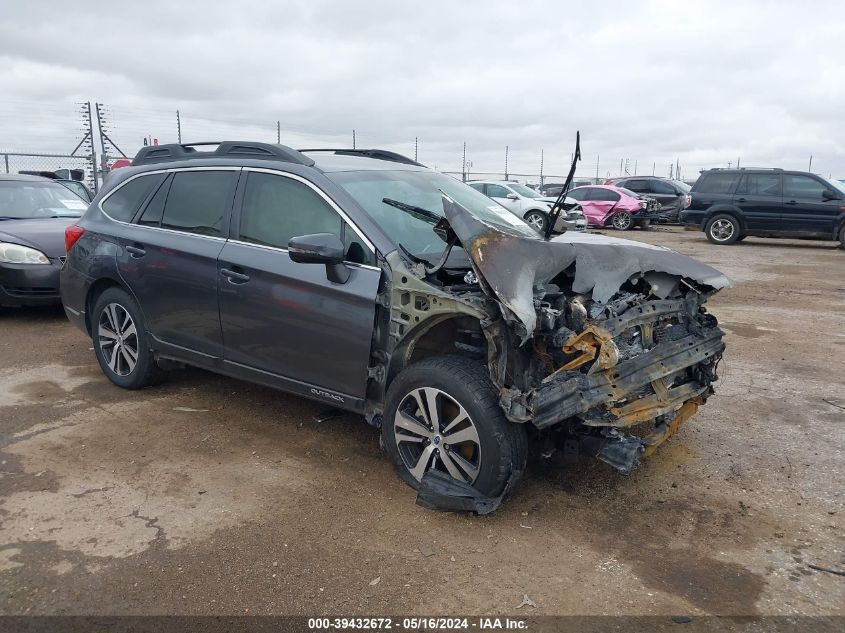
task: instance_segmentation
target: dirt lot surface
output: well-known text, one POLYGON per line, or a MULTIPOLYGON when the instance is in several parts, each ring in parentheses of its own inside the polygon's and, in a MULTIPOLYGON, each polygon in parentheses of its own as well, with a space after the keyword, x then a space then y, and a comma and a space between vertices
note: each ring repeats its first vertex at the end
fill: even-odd
POLYGON ((437 513, 419 508, 380 450, 376 431, 354 416, 316 423, 319 404, 196 370, 177 371, 160 387, 130 393, 112 386, 100 372, 87 338, 67 323, 60 309, 0 311, 0 612, 10 614, 480 614, 845 614, 845 578, 809 566, 845 570, 843 488, 845 464, 845 252, 828 243, 749 239, 733 247, 712 247, 701 234, 662 228, 628 237, 674 248, 718 267, 737 283, 709 302, 728 335, 716 394, 682 430, 629 477, 588 459, 566 468, 556 460, 534 464, 512 499, 488 517, 437 513), (538 605, 516 610, 525 593, 538 605))

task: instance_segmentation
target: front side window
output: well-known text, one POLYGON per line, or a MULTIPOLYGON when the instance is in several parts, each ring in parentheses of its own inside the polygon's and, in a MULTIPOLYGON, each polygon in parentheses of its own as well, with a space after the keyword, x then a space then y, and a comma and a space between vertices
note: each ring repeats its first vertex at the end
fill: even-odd
POLYGON ((698 193, 725 194, 731 193, 738 178, 738 173, 712 173, 704 175, 701 179, 701 184, 696 189, 698 193))
POLYGON ((487 196, 494 198, 506 198, 510 192, 508 189, 500 185, 488 184, 487 187, 487 196))
POLYGON ((470 183, 470 186, 478 191, 482 193, 485 193, 485 184, 483 183, 470 183))
POLYGON ((330 233, 339 237, 344 244, 348 262, 373 264, 373 256, 370 250, 355 232, 327 202, 312 188, 292 178, 259 172, 250 172, 247 180, 239 225, 239 239, 246 242, 286 249, 292 238, 317 233, 330 233))
POLYGON ((237 171, 224 171, 202 170, 179 172, 175 173, 167 197, 160 226, 167 229, 211 236, 220 236, 224 234, 227 214, 231 204, 237 177, 237 171))
POLYGON ((125 222, 129 222, 138 210, 140 206, 151 192, 164 179, 165 175, 160 173, 139 176, 125 183, 107 197, 102 204, 102 209, 113 219, 125 222))
POLYGON ((510 184, 510 189, 520 195, 526 198, 535 199, 543 197, 540 193, 524 185, 516 183, 511 185, 510 184))
POLYGON ((823 192, 827 187, 821 182, 808 176, 798 175, 784 175, 783 180, 784 193, 783 194, 785 198, 797 198, 821 201, 823 192))

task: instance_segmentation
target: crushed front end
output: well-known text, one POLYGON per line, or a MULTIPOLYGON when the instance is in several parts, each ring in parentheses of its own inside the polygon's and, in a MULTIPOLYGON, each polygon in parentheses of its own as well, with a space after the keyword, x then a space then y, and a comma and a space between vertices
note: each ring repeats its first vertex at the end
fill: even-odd
POLYGON ((608 303, 599 303, 584 295, 571 295, 560 290, 547 293, 538 304, 538 324, 531 342, 532 357, 525 392, 505 391, 503 400, 512 418, 529 421, 539 429, 557 428, 570 447, 589 454, 628 474, 642 458, 671 436, 713 392, 712 386, 724 347, 716 319, 705 311, 703 304, 707 295, 686 279, 674 281, 671 296, 662 299, 653 294, 653 278, 660 277, 660 283, 672 283, 667 275, 646 274, 632 277, 608 303))
POLYGON ((502 326, 487 326, 489 374, 501 392, 501 406, 510 421, 534 425, 542 434, 558 436, 567 451, 588 453, 628 474, 643 457, 671 436, 711 394, 724 344, 716 318, 705 311, 704 304, 713 293, 732 284, 720 271, 668 249, 621 239, 570 232, 549 241, 536 238, 516 227, 495 226, 468 215, 459 205, 445 205, 447 219, 470 257, 482 291, 499 303, 502 326))

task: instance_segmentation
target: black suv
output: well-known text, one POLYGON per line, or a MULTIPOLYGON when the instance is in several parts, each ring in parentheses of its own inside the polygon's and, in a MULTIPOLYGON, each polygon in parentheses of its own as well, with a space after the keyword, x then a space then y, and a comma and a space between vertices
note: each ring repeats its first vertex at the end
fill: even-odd
POLYGON ((679 222, 679 213, 690 205, 690 186, 683 182, 676 180, 654 176, 630 176, 606 179, 605 183, 628 189, 644 196, 654 198, 660 203, 661 207, 658 217, 658 222, 675 224, 679 222))
POLYGON ((808 172, 773 169, 712 169, 703 172, 692 188, 690 207, 680 214, 681 222, 688 227, 698 227, 704 231, 709 241, 722 245, 735 243, 748 236, 765 237, 785 237, 830 240, 839 240, 845 248, 845 185, 808 172))
POLYGON ((187 364, 274 387, 357 413, 381 430, 383 444, 403 479, 419 491, 418 502, 431 507, 487 512, 496 507, 524 471, 528 431, 548 444, 585 452, 626 472, 672 434, 709 397, 723 347, 721 330, 702 305, 711 294, 730 283, 720 272, 678 253, 634 242, 570 231, 547 242, 514 214, 467 185, 396 154, 378 150, 295 150, 279 145, 227 141, 201 152, 195 144, 146 147, 104 186, 78 224, 66 229, 68 256, 61 275, 61 294, 68 318, 89 336, 102 371, 116 385, 133 390, 156 382, 165 368, 187 364))

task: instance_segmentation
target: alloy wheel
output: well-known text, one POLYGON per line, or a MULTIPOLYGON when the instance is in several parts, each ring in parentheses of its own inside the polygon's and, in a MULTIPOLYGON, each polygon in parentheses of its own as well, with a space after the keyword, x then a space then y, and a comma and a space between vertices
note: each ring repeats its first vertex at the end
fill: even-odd
POLYGON ((124 307, 117 303, 108 303, 101 313, 98 325, 98 343, 103 356, 110 370, 120 376, 128 376, 136 367, 138 360, 138 339, 136 326, 129 313, 124 307))
POLYGON ((620 212, 613 216, 612 221, 612 226, 618 230, 627 230, 632 226, 633 220, 630 214, 626 212, 620 212))
POLYGON ((525 219, 526 223, 533 228, 539 232, 543 232, 545 229, 545 218, 539 213, 534 212, 529 214, 525 219))
POLYGON ((735 228, 733 223, 726 219, 720 218, 713 222, 710 228, 710 233, 714 240, 721 242, 729 240, 733 236, 735 228))
POLYGON ((424 474, 433 468, 447 473, 454 479, 469 484, 475 482, 480 471, 481 459, 480 439, 475 425, 463 406, 445 392, 435 388, 424 387, 415 389, 406 395, 400 403, 394 421, 394 435, 399 454, 406 468, 417 481, 421 481, 424 474))

